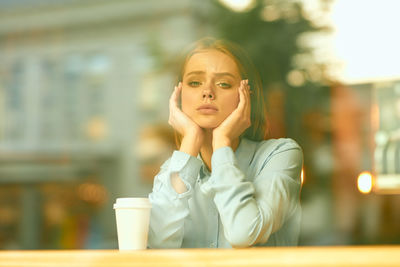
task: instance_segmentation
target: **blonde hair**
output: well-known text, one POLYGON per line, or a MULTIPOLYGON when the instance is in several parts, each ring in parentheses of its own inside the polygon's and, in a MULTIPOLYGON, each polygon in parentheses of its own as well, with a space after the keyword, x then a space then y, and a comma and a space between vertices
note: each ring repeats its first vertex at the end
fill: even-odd
MULTIPOLYGON (((231 57, 236 63, 240 73, 242 80, 248 79, 252 94, 250 95, 251 101, 251 126, 240 136, 256 141, 266 139, 267 135, 266 114, 266 110, 261 80, 258 71, 244 50, 238 45, 226 40, 211 38, 213 37, 207 37, 199 40, 191 45, 184 54, 180 68, 177 82, 182 81, 186 65, 193 54, 206 50, 217 50, 231 57)), ((178 149, 182 140, 180 134, 175 131, 175 138, 178 149)))

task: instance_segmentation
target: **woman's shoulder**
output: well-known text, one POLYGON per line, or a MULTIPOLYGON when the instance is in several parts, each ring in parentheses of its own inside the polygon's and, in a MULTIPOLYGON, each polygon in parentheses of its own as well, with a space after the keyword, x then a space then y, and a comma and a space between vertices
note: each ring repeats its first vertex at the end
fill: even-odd
POLYGON ((248 140, 246 141, 251 142, 256 145, 258 151, 269 152, 267 151, 274 152, 279 152, 292 149, 301 149, 300 145, 294 140, 290 138, 281 138, 277 139, 270 139, 258 141, 248 140))
POLYGON ((288 156, 292 154, 302 155, 302 150, 299 144, 294 140, 290 138, 281 138, 277 139, 270 139, 258 141, 246 140, 252 143, 255 147, 255 151, 254 156, 255 159, 259 159, 263 161, 266 160, 275 155, 283 152, 287 152, 288 156))

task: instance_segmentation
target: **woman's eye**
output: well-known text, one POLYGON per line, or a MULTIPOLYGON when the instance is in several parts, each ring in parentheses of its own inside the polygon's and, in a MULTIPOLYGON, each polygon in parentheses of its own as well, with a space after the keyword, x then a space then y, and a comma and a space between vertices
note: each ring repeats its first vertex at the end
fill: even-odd
POLYGON ((219 86, 223 88, 227 88, 225 89, 230 88, 231 88, 231 85, 229 83, 221 82, 217 84, 219 86))
POLYGON ((201 82, 196 81, 192 81, 187 84, 192 87, 197 87, 201 85, 201 82))

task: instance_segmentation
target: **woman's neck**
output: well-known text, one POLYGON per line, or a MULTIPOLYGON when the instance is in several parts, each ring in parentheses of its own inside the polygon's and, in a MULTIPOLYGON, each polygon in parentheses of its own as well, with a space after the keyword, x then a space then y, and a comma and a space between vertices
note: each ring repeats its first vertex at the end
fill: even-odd
MULTIPOLYGON (((202 158, 203 161, 207 167, 210 172, 211 172, 211 158, 213 153, 212 140, 212 129, 205 129, 205 134, 202 147, 200 149, 200 154, 202 158)), ((232 142, 232 148, 235 152, 239 144, 239 138, 238 138, 232 142)))

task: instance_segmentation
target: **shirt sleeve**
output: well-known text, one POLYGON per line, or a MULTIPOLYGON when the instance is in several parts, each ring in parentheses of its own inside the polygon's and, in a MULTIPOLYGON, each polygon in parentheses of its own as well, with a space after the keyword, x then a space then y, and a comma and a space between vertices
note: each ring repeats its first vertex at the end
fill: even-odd
POLYGON ((185 218, 189 215, 188 199, 192 194, 194 184, 200 170, 202 164, 201 160, 183 152, 178 151, 174 151, 172 157, 165 162, 161 167, 160 171, 154 179, 153 190, 149 195, 149 199, 152 205, 148 241, 149 248, 180 248, 182 243, 184 232, 183 224, 185 218), (172 186, 170 181, 172 175, 178 175, 187 187, 187 191, 181 194, 177 193, 172 186))
POLYGON ((224 229, 225 237, 233 247, 246 247, 267 242, 271 234, 277 231, 299 206, 300 186, 300 177, 303 159, 301 148, 294 141, 282 146, 269 156, 258 155, 265 158, 254 179, 248 179, 238 166, 234 153, 230 147, 223 147, 215 151, 212 157, 212 174, 209 180, 203 184, 201 190, 205 193, 212 196, 219 212, 224 229))

